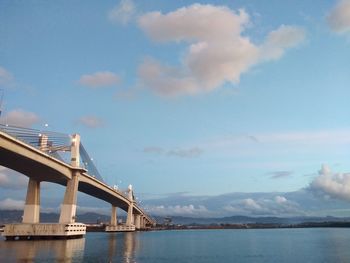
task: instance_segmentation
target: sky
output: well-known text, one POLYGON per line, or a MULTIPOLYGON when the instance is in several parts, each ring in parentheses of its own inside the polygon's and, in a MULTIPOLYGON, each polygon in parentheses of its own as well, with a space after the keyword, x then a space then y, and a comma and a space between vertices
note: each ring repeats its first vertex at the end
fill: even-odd
MULTIPOLYGON (((46 129, 71 134, 78 133, 106 183, 124 188, 132 184, 139 199, 150 213, 162 215, 223 216, 240 214, 289 216, 300 215, 325 215, 350 216, 350 109, 348 105, 350 78, 350 1, 311 0, 187 1, 138 1, 134 0, 110 1, 20 1, 0 0, 0 89, 4 93, 0 123, 40 129, 46 129)), ((21 208, 25 197, 27 177, 0 166, 0 209, 21 208)), ((64 188, 44 183, 42 198, 43 210, 59 208, 64 188)), ((96 211, 94 206, 110 207, 81 194, 78 201, 81 211, 96 211)))

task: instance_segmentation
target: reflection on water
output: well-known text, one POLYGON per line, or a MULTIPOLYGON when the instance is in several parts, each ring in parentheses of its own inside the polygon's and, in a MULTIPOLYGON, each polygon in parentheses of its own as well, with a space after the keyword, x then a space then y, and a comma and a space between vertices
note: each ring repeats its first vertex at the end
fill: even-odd
POLYGON ((128 232, 126 233, 88 233, 87 238, 64 240, 31 240, 27 241, 23 240, 15 241, 8 241, 0 240, 0 262, 68 262, 116 262, 135 263, 135 253, 139 245, 137 239, 136 240, 137 233, 128 232))
POLYGON ((136 252, 138 251, 139 245, 139 239, 135 238, 137 235, 137 234, 130 232, 126 233, 125 236, 124 240, 125 244, 124 257, 126 263, 132 262, 136 262, 135 259, 136 252))
POLYGON ((123 259, 123 262, 128 263, 136 262, 135 259, 135 255, 139 245, 136 237, 138 233, 131 232, 128 232, 124 233, 108 233, 108 249, 109 247, 108 254, 108 262, 117 262, 117 260, 123 259))
POLYGON ((0 240, 0 262, 85 262, 152 263, 160 263, 164 262, 171 263, 185 262, 200 263, 223 262, 253 263, 258 262, 281 263, 307 262, 311 263, 328 262, 350 262, 350 251, 348 247, 350 240, 350 228, 339 229, 335 228, 325 229, 275 229, 223 230, 181 231, 161 231, 118 233, 88 233, 84 239, 66 240, 14 241, 6 241, 0 240))
POLYGON ((0 262, 39 262, 46 261, 75 262, 82 262, 84 253, 85 238, 80 239, 60 240, 41 240, 19 241, 0 241, 0 262))

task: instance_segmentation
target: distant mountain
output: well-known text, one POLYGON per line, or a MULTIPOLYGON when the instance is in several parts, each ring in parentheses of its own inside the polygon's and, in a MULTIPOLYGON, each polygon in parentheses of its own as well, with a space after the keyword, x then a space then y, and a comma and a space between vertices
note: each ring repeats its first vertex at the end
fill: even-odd
MULTIPOLYGON (((236 216, 217 218, 196 218, 188 217, 174 216, 170 217, 171 224, 180 225, 207 225, 230 224, 275 224, 286 225, 307 223, 332 222, 350 222, 350 217, 330 217, 332 216, 324 217, 258 217, 236 216)), ((13 223, 21 222, 23 213, 23 211, 11 210, 0 210, 0 224, 13 223)), ((77 214, 77 222, 88 223, 110 222, 110 216, 89 212, 91 213, 77 214)), ((47 222, 58 222, 59 218, 59 213, 40 213, 40 221, 44 223, 47 222)), ((165 217, 154 216, 159 225, 165 222, 165 217)), ((123 216, 120 217, 125 223, 125 217, 123 216)))
MULTIPOLYGON (((348 217, 345 218, 341 217, 288 217, 285 218, 281 217, 257 217, 239 216, 235 216, 219 218, 196 218, 175 216, 171 218, 171 224, 190 225, 202 225, 225 224, 278 224, 285 225, 307 223, 312 222, 316 223, 321 222, 350 222, 350 218, 348 217)), ((163 223, 165 218, 163 217, 155 217, 158 223, 163 223)))
MULTIPOLYGON (((0 224, 13 223, 17 223, 22 221, 23 211, 13 210, 0 210, 0 224)), ((80 222, 85 223, 91 223, 108 222, 110 221, 110 217, 106 215, 103 215, 95 213, 87 213, 83 214, 78 214, 76 219, 80 222)), ((44 223, 49 222, 58 222, 59 218, 59 214, 57 213, 40 213, 40 221, 44 223)))

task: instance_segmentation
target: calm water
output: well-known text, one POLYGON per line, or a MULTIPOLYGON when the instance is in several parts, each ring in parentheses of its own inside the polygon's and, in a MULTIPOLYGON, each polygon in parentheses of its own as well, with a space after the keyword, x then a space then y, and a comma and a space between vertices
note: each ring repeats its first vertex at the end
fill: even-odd
POLYGON ((325 262, 350 262, 350 229, 340 228, 326 228, 320 229, 315 228, 311 229, 276 229, 254 230, 207 230, 185 231, 163 231, 132 233, 88 233, 84 239, 70 240, 38 241, 24 241, 6 242, 0 239, 0 262, 141 262, 150 262, 154 263, 163 262, 175 263, 186 262, 264 262, 268 263, 279 262, 312 262, 316 263, 325 262))

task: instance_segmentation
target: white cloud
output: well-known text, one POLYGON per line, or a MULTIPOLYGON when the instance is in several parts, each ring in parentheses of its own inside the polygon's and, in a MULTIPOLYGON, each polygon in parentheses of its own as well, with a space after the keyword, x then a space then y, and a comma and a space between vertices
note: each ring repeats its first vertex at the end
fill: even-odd
POLYGON ((319 176, 312 181, 310 185, 310 189, 316 192, 321 194, 326 197, 331 197, 348 201, 350 201, 350 173, 333 173, 327 165, 323 165, 319 172, 319 176))
POLYGON ((286 200, 288 199, 283 196, 278 195, 271 199, 267 198, 260 198, 255 200, 251 198, 247 198, 242 200, 236 200, 232 202, 228 205, 224 206, 224 210, 238 214, 245 215, 260 215, 268 216, 266 215, 281 216, 289 216, 294 215, 292 216, 304 214, 304 211, 300 207, 298 203, 292 201, 286 200))
POLYGON ((34 125, 35 124, 39 123, 40 119, 36 114, 32 112, 28 112, 21 109, 15 109, 5 114, 1 122, 5 122, 7 124, 15 126, 24 127, 30 127, 34 125))
POLYGON ((242 26, 249 24, 249 15, 242 9, 237 12, 235 12, 227 7, 221 6, 195 4, 188 7, 184 7, 164 15, 159 12, 151 12, 142 16, 139 21, 141 28, 153 39, 159 41, 182 41, 205 40, 210 42, 217 38, 225 40, 227 39, 226 33, 229 31, 230 35, 239 36, 242 30, 242 26))
POLYGON ((12 74, 13 73, 11 73, 7 70, 4 68, 0 66, 0 86, 5 86, 13 82, 14 78, 12 74))
POLYGON ((78 82, 82 85, 85 86, 92 88, 107 87, 115 85, 119 83, 120 81, 120 77, 116 74, 112 72, 106 71, 102 71, 104 72, 98 72, 91 74, 82 75, 78 82))
POLYGON ((22 200, 15 200, 10 198, 6 198, 6 199, 0 201, 0 210, 22 210, 24 207, 24 201, 22 200))
POLYGON ((82 116, 77 122, 82 125, 89 128, 98 128, 104 126, 104 121, 101 119, 95 116, 82 116))
POLYGON ((303 41, 305 37, 305 33, 303 29, 298 27, 292 26, 281 25, 278 29, 273 31, 269 33, 264 44, 261 48, 261 55, 262 59, 271 60, 275 60, 280 58, 284 53, 287 48, 292 48, 296 46, 303 41))
POLYGON ((251 210, 261 210, 262 208, 261 206, 252 199, 250 198, 246 199, 245 198, 242 202, 242 204, 246 209, 251 210))
POLYGON ((285 197, 281 196, 276 196, 274 200, 277 202, 275 203, 282 204, 283 204, 287 202, 287 199, 285 197))
POLYGON ((197 206, 197 207, 191 204, 189 205, 185 205, 181 206, 181 205, 166 206, 162 205, 156 206, 145 206, 146 211, 151 214, 161 216, 171 215, 186 216, 208 216, 210 213, 205 206, 201 205, 197 206))
POLYGON ((169 66, 149 57, 139 66, 139 76, 143 84, 157 94, 164 96, 192 95, 198 93, 211 91, 226 83, 238 83, 242 74, 246 72, 253 66, 261 62, 281 57, 287 48, 294 47, 304 39, 305 35, 304 31, 300 28, 289 26, 282 26, 268 35, 265 42, 260 46, 251 42, 249 38, 242 34, 245 29, 250 22, 249 15, 242 9, 235 11, 223 6, 194 4, 166 14, 155 12, 148 13, 140 17, 139 26, 153 40, 162 42, 173 41, 177 42, 184 41, 190 44, 179 66, 169 66))
POLYGON ((342 1, 338 1, 338 2, 334 8, 332 9, 327 17, 327 21, 331 29, 335 32, 340 34, 347 33, 350 31, 350 1, 348 0, 340 0, 342 1))
POLYGON ((27 177, 15 171, 9 169, 5 167, 0 166, 0 188, 7 189, 13 189, 11 190, 19 189, 23 189, 27 187, 28 179, 27 177))
POLYGON ((176 96, 186 94, 196 94, 198 91, 198 86, 195 79, 179 68, 162 65, 160 62, 150 58, 148 58, 140 65, 138 70, 138 74, 143 84, 157 94, 163 96, 176 96))
POLYGON ((108 19, 113 22, 116 23, 124 25, 128 23, 135 17, 136 13, 136 8, 134 2, 131 0, 121 0, 119 4, 112 9, 108 14, 108 19))

